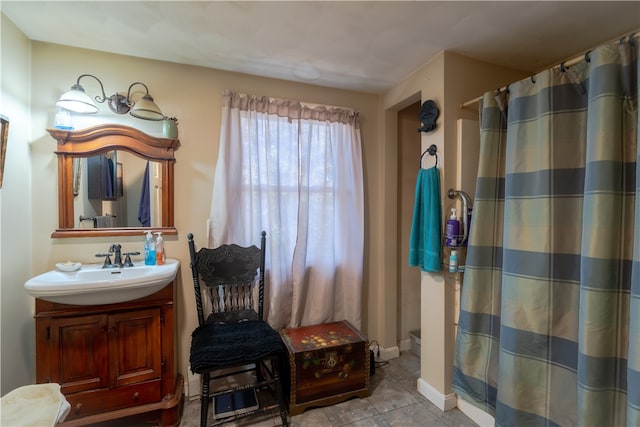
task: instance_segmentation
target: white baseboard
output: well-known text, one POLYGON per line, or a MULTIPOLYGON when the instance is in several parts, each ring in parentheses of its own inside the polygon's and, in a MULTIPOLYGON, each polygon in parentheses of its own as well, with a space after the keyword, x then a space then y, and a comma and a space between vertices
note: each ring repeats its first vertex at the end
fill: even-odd
POLYGON ((456 407, 457 401, 456 395, 454 393, 450 393, 445 395, 441 393, 420 377, 417 381, 417 388, 420 394, 424 396, 441 410, 446 412, 456 407))
POLYGON ((403 351, 407 351, 411 350, 411 339, 409 338, 405 339, 404 339, 399 342, 399 348, 401 352, 403 351))
POLYGON ((190 367, 187 367, 187 387, 186 394, 190 400, 200 397, 201 387, 201 377, 199 374, 195 374, 191 372, 190 367))
POLYGON ((461 412, 462 412, 478 425, 482 427, 491 427, 495 425, 495 421, 494 417, 479 408, 468 402, 459 396, 457 396, 457 406, 461 412))
POLYGON ((197 379, 190 379, 187 384, 188 389, 187 391, 187 395, 190 401, 191 400, 199 398, 200 394, 200 381, 199 374, 197 379))
POLYGON ((400 351, 397 345, 392 347, 388 348, 380 348, 380 358, 383 360, 389 360, 397 358, 400 356, 400 351))

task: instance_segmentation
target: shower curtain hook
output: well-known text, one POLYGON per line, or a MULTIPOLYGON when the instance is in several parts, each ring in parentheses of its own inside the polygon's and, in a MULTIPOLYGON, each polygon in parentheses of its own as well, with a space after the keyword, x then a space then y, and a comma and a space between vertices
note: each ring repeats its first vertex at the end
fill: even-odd
POLYGON ((591 59, 590 60, 590 55, 591 51, 590 50, 586 52, 584 56, 585 57, 585 61, 588 63, 590 63, 591 59))
POLYGON ((560 71, 564 73, 565 71, 566 73, 567 67, 566 69, 565 64, 563 61, 560 65, 560 71))
POLYGON ((535 84, 536 82, 534 76, 535 75, 532 75, 530 76, 531 82, 535 84))

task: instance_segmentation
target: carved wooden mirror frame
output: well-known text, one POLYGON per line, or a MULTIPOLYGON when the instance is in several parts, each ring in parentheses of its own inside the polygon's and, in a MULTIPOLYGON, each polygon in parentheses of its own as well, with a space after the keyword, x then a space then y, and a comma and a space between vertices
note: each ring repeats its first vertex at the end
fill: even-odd
POLYGON ((104 124, 73 131, 57 129, 46 129, 57 142, 56 154, 58 158, 58 196, 59 228, 52 233, 52 237, 91 237, 139 235, 148 230, 161 231, 166 235, 177 234, 174 224, 174 152, 179 146, 179 140, 153 137, 128 126, 112 124, 104 124), (87 157, 113 150, 124 150, 144 158, 161 163, 162 179, 161 206, 162 218, 160 227, 87 228, 75 228, 73 181, 74 177, 73 158, 87 157))

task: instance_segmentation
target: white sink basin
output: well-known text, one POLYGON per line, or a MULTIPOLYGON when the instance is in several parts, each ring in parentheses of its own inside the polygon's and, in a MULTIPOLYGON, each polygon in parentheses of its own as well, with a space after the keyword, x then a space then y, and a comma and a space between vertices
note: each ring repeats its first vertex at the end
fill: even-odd
POLYGON ((42 274, 27 281, 24 286, 27 292, 34 297, 57 303, 80 305, 94 305, 118 303, 138 299, 152 294, 160 290, 170 283, 175 277, 180 264, 178 260, 172 259, 167 259, 165 264, 149 266, 144 265, 144 261, 135 261, 133 267, 113 268, 102 268, 102 264, 83 265, 79 270, 71 272, 65 272, 58 270, 53 270, 42 274))

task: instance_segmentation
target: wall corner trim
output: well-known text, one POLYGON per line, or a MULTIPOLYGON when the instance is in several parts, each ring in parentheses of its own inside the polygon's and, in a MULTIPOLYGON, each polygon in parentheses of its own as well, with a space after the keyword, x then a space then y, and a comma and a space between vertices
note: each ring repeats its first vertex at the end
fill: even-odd
POLYGON ((457 398, 454 393, 450 393, 445 395, 441 393, 428 383, 422 378, 417 379, 417 388, 420 394, 424 396, 441 410, 445 412, 455 408, 457 405, 457 398))

